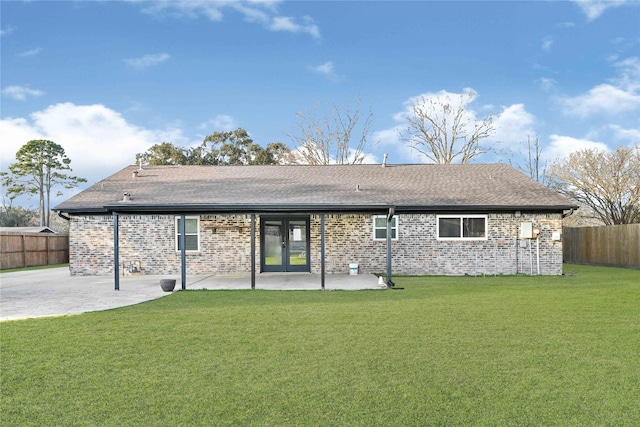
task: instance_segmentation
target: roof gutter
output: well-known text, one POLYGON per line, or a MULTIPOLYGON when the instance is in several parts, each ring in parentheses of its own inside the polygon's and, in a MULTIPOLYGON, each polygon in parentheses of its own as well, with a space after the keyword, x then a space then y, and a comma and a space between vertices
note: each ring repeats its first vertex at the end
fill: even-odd
POLYGON ((110 205, 104 206, 104 213, 111 213, 116 212, 120 213, 141 214, 147 213, 160 214, 191 214, 214 213, 240 213, 249 214, 253 213, 260 214, 273 213, 277 214, 282 213, 344 213, 349 212, 386 213, 390 206, 385 204, 363 205, 336 205, 332 204, 322 205, 297 204, 293 205, 252 204, 212 205, 128 205, 120 204, 118 205, 110 205))
POLYGON ((524 205, 511 206, 497 205, 478 205, 474 206, 456 205, 419 205, 367 204, 358 205, 330 204, 223 204, 155 204, 145 205, 122 202, 117 204, 106 205, 101 208, 58 209, 59 215, 63 212, 67 213, 104 215, 116 212, 131 214, 209 214, 222 213, 227 214, 234 213, 253 214, 314 213, 363 213, 388 214, 389 208, 394 207, 395 214, 435 212, 445 213, 450 212, 500 212, 527 211, 551 213, 564 212, 562 217, 570 215, 578 207, 569 205, 552 205, 546 206, 524 205), (564 214, 568 210, 572 211, 568 214, 564 214))

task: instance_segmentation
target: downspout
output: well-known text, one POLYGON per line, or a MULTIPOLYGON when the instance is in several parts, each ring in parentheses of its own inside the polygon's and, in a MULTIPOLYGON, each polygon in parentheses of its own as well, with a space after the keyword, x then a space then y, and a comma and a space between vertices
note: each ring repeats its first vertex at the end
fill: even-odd
POLYGON ((61 211, 58 211, 57 215, 61 218, 67 221, 70 221, 70 217, 65 216, 61 211))

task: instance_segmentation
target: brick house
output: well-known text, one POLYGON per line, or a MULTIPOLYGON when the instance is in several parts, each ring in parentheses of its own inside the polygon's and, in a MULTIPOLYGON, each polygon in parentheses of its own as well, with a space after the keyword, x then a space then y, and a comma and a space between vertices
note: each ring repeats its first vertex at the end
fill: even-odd
POLYGON ((140 274, 223 274, 243 272, 257 274, 270 271, 325 273, 347 273, 350 264, 357 264, 361 273, 390 273, 406 275, 562 274, 562 217, 578 206, 505 164, 470 164, 440 165, 423 164, 419 165, 245 166, 130 166, 101 181, 54 208, 70 221, 70 270, 72 275, 100 275, 136 272, 140 274))

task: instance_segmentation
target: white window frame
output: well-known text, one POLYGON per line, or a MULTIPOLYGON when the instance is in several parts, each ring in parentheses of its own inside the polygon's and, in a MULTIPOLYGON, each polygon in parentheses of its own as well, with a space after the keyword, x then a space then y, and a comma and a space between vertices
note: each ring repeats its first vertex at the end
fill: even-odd
MULTIPOLYGON (((386 229, 387 215, 374 215, 372 218, 373 240, 378 241, 386 241, 386 229), (385 222, 385 227, 376 227, 376 218, 383 218, 385 222), (376 238, 376 230, 385 230, 385 238, 376 238)), ((395 230, 395 236, 390 240, 394 241, 398 241, 399 232, 399 223, 398 216, 394 215, 392 219, 392 236, 393 236, 393 230, 395 230)))
MULTIPOLYGON (((193 253, 200 252, 200 241, 201 243, 200 234, 200 216, 185 216, 185 220, 197 220, 197 233, 186 233, 185 236, 190 235, 197 235, 197 249, 193 250, 186 249, 188 250, 184 251, 188 253, 193 253)), ((175 248, 176 252, 180 252, 179 245, 179 238, 180 234, 179 225, 179 221, 181 218, 181 216, 176 216, 174 224, 175 224, 175 248)))
POLYGON ((488 239, 488 215, 466 214, 461 214, 457 215, 436 215, 436 236, 437 240, 446 241, 480 241, 488 239), (464 237, 463 222, 465 218, 483 218, 485 223, 485 233, 484 237, 464 237), (440 218, 451 218, 460 219, 460 237, 440 237, 440 218))

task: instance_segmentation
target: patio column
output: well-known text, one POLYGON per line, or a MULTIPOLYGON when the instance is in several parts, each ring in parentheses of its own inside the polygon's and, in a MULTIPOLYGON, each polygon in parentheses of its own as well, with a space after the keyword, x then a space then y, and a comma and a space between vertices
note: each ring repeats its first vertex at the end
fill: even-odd
POLYGON ((184 290, 186 289, 186 235, 185 237, 186 231, 186 215, 182 214, 180 223, 180 236, 181 258, 181 289, 184 290))
POLYGON ((394 214, 394 209, 392 206, 389 210, 387 217, 386 230, 387 259, 387 266, 386 279, 387 287, 393 287, 392 276, 392 238, 391 233, 392 229, 391 224, 394 214))
POLYGON ((325 214, 321 212, 320 216, 321 222, 321 289, 324 290, 325 288, 325 214))
POLYGON ((255 242, 255 235, 256 215, 251 213, 251 289, 255 289, 256 281, 255 270, 256 266, 255 257, 255 252, 256 247, 255 242))
POLYGON ((113 212, 114 236, 114 278, 115 290, 119 292, 119 235, 118 224, 119 226, 118 214, 115 212, 113 212))

